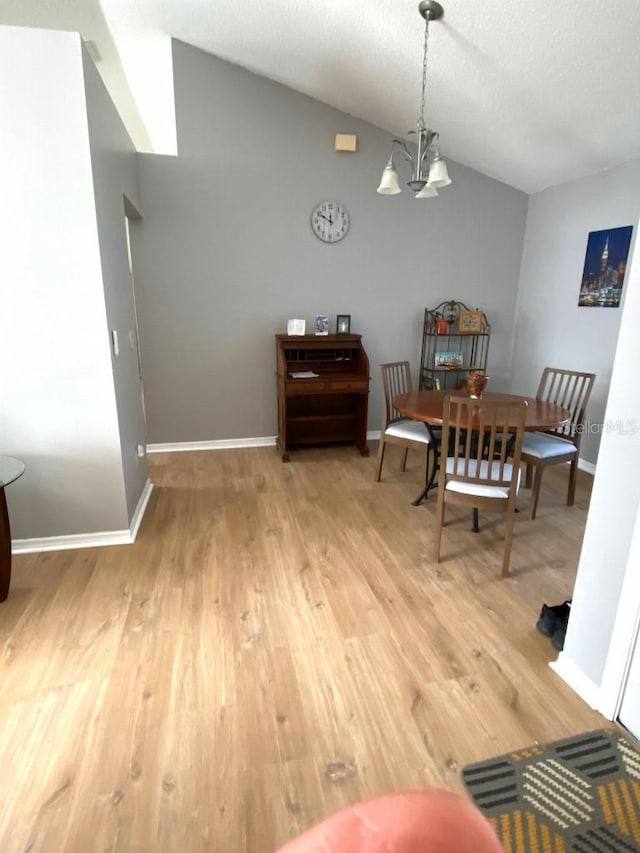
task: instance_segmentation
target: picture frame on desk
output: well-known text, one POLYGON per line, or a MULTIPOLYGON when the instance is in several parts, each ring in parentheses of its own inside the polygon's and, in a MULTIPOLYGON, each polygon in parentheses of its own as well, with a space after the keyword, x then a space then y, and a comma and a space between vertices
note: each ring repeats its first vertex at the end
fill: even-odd
POLYGON ((338 314, 336 320, 336 334, 350 334, 351 322, 351 315, 343 314, 342 315, 338 314))
POLYGON ((287 325, 287 334, 291 336, 304 336, 305 334, 306 323, 304 319, 289 319, 287 325))
POLYGON ((317 315, 315 318, 315 335, 329 335, 329 320, 327 316, 323 315, 317 315))

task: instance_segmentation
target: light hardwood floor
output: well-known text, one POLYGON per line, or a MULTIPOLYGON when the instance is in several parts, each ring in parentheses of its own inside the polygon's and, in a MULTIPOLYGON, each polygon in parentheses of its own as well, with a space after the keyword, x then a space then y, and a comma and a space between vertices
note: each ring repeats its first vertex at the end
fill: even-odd
POLYGON ((500 580, 504 515, 482 513, 480 535, 471 534, 469 512, 452 507, 443 533, 442 564, 432 563, 435 496, 418 509, 410 505, 422 482, 421 454, 411 450, 406 474, 398 471, 399 449, 389 448, 381 484, 373 483, 375 455, 363 460, 352 447, 300 451, 285 465, 273 448, 151 456, 151 475, 155 488, 135 545, 17 556, 9 601, 0 607, 0 768, 0 851, 15 851, 209 851, 267 853, 324 816, 353 801, 382 792, 417 786, 439 786, 462 793, 460 770, 467 763, 527 745, 606 725, 546 665, 558 654, 534 627, 542 602, 559 603, 572 593, 589 494, 590 478, 580 473, 576 507, 564 506, 567 471, 547 470, 536 521, 527 520, 528 493, 524 491, 515 527, 511 579, 500 580))

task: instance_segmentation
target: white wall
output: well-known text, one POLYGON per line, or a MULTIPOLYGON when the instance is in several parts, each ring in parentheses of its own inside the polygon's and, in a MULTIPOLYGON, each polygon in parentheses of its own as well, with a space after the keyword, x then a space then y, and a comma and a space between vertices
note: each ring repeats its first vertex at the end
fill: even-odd
POLYGON ((0 135, 0 228, 3 249, 0 303, 0 452, 20 457, 28 464, 25 475, 6 490, 14 539, 54 536, 128 527, 93 191, 80 40, 77 34, 0 26, 0 113, 3 117, 0 135))
POLYGON ((640 740, 640 646, 637 642, 640 623, 640 576, 636 569, 640 562, 640 506, 632 536, 619 606, 617 611, 602 684, 603 706, 608 700, 612 705, 610 717, 614 715, 618 709, 618 699, 620 699, 619 720, 640 740))
MULTIPOLYGON (((529 200, 515 323, 512 390, 519 393, 534 393, 544 365, 594 372, 597 376, 587 414, 591 423, 598 424, 603 420, 620 321, 631 286, 628 277, 625 283, 621 308, 590 308, 577 305, 588 235, 590 231, 635 224, 640 214, 640 160, 605 172, 553 188, 533 196, 529 200)), ((582 440, 581 457, 591 463, 596 463, 599 441, 598 433, 586 433, 582 440)))
POLYGON ((640 362, 640 336, 637 331, 640 314, 640 243, 637 241, 625 286, 627 294, 611 378, 609 396, 605 413, 605 423, 625 426, 603 433, 574 593, 571 616, 564 648, 557 667, 580 692, 592 685, 596 692, 602 682, 616 619, 621 603, 621 592, 627 571, 638 574, 638 566, 629 564, 629 556, 640 499, 640 384, 637 380, 637 366, 640 362))

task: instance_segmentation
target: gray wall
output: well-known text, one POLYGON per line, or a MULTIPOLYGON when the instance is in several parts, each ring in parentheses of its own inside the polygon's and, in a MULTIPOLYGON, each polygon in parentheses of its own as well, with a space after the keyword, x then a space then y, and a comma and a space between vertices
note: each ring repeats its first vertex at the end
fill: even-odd
POLYGON ((432 200, 416 201, 408 191, 394 197, 380 197, 375 191, 390 151, 391 135, 309 98, 183 44, 174 41, 175 87, 179 158, 140 155, 139 177, 144 219, 133 228, 134 268, 142 350, 148 437, 151 443, 208 440, 276 435, 274 333, 285 331, 287 318, 302 317, 310 324, 316 314, 329 314, 334 329, 336 313, 352 314, 352 331, 362 334, 373 374, 369 429, 379 428, 378 363, 407 357, 417 375, 424 308, 453 297, 485 309, 494 328, 489 361, 492 388, 506 388, 510 384, 512 331, 526 211, 526 195, 455 163, 449 163, 453 184, 432 200), (351 232, 339 245, 323 245, 310 230, 310 213, 317 200, 335 198, 343 202, 352 216, 351 232), (333 149, 335 132, 358 134, 357 154, 336 153, 333 149))
POLYGON ((137 157, 134 147, 95 67, 84 50, 83 61, 93 182, 105 302, 108 328, 118 332, 120 354, 117 358, 112 354, 113 378, 116 398, 122 463, 125 485, 128 519, 130 523, 147 478, 146 458, 138 459, 136 449, 138 444, 145 445, 146 441, 135 334, 136 324, 133 291, 129 268, 125 226, 124 195, 139 209, 137 174, 137 157), (130 331, 135 338, 132 347, 129 338, 130 331))
MULTIPOLYGON (((513 389, 522 393, 535 391, 543 366, 549 365, 595 372, 597 377, 588 411, 589 420, 597 425, 603 421, 619 328, 629 284, 625 282, 622 308, 600 308, 578 307, 577 303, 589 231, 636 224, 640 211, 640 160, 605 172, 547 190, 530 198, 528 212, 518 298, 514 344, 513 389)), ((592 464, 596 462, 600 434, 593 432, 585 434, 581 448, 581 456, 592 464)))

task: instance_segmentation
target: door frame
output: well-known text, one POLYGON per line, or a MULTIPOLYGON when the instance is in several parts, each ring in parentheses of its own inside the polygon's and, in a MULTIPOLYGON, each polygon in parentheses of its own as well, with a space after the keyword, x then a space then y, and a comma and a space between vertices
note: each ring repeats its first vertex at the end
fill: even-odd
POLYGON ((144 388, 142 361, 140 346, 139 326, 133 267, 133 263, 131 243, 130 224, 130 220, 141 220, 142 216, 128 198, 124 194, 125 234, 129 272, 129 278, 131 289, 135 330, 135 345, 138 368, 138 374, 143 422, 143 427, 145 447, 145 452, 148 445, 147 422, 144 388))
POLYGON ((600 690, 600 700, 598 710, 610 720, 615 720, 619 715, 623 700, 632 657, 637 645, 640 626, 640 573, 637 569, 640 559, 640 503, 637 509, 634 529, 627 559, 627 566, 622 586, 620 598, 605 664, 600 690))

